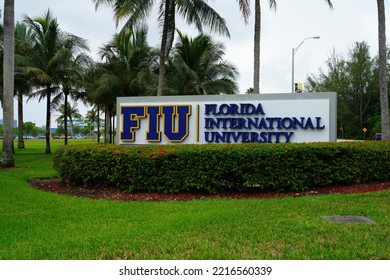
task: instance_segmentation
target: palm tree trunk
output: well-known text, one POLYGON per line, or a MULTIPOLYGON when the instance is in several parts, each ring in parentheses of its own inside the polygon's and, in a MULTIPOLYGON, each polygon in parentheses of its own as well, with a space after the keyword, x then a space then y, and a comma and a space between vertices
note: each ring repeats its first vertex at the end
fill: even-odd
POLYGON ((68 145, 68 131, 67 127, 68 113, 68 91, 66 88, 64 91, 65 98, 64 96, 65 101, 64 104, 65 104, 64 111, 64 145, 68 145))
POLYGON ((73 135, 74 137, 73 130, 74 132, 73 124, 73 120, 71 116, 69 117, 71 132, 70 137, 71 135, 71 139, 75 139, 74 138, 73 135))
POLYGON ((254 90, 253 94, 259 94, 260 92, 260 47, 261 25, 261 13, 260 0, 256 0, 255 3, 255 18, 254 39, 254 63, 253 80, 254 84, 253 86, 254 90))
POLYGON ((112 144, 112 109, 110 108, 108 112, 109 118, 109 143, 112 144))
POLYGON ((381 114, 381 134, 382 140, 390 140, 389 123, 389 111, 388 96, 387 73, 387 68, 386 31, 385 7, 384 0, 377 0, 378 12, 378 30, 379 52, 379 82, 380 92, 381 114))
POLYGON ((171 0, 166 0, 165 3, 164 19, 163 28, 162 38, 161 43, 159 67, 159 79, 157 91, 157 96, 161 96, 163 95, 163 91, 165 72, 165 68, 166 48, 168 32, 168 24, 167 20, 168 16, 170 10, 171 0))
POLYGON ((51 114, 51 95, 50 91, 51 89, 51 85, 49 84, 47 85, 46 86, 47 107, 46 110, 46 131, 45 135, 46 141, 46 145, 45 154, 51 154, 50 141, 50 132, 51 114))
POLYGON ((108 133, 107 135, 108 129, 108 125, 107 118, 108 120, 107 113, 108 115, 107 110, 108 112, 107 106, 105 106, 105 117, 104 115, 105 120, 105 124, 104 137, 104 143, 107 143, 108 141, 108 133))
MULTIPOLYGON (((163 94, 164 79, 165 73, 165 47, 161 47, 160 56, 159 74, 159 78, 157 92, 157 96, 162 96, 163 94)), ((164 41, 163 39, 162 41, 164 41)))
POLYGON ((14 115, 13 103, 14 89, 14 22, 15 18, 14 5, 14 0, 4 0, 4 24, 3 28, 4 48, 3 71, 3 146, 3 150, 0 165, 6 167, 12 167, 15 165, 13 147, 13 131, 14 127, 13 123, 14 115))
POLYGON ((113 142, 115 145, 115 121, 116 117, 115 112, 113 112, 112 123, 112 128, 113 142))
POLYGON ((97 105, 97 143, 100 143, 100 107, 101 106, 97 105))
POLYGON ((24 137, 24 129, 23 110, 23 94, 19 92, 17 93, 18 101, 18 147, 19 149, 23 149, 25 148, 24 137))

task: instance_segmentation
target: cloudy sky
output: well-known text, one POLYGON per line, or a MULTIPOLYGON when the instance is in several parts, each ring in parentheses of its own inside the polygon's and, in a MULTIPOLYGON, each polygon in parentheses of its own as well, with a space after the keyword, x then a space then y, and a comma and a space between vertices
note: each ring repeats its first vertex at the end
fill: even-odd
MULTIPOLYGON (((330 10, 324 0, 277 0, 277 12, 268 9, 268 0, 262 0, 261 75, 261 93, 286 93, 291 91, 292 61, 292 49, 297 47, 306 37, 320 36, 319 40, 309 39, 302 44, 295 56, 295 82, 304 82, 308 74, 318 74, 320 68, 325 69, 325 63, 333 49, 346 56, 356 42, 366 41, 371 48, 372 57, 378 53, 377 33, 377 11, 376 0, 332 0, 335 9, 330 10)), ((61 29, 72 33, 88 40, 91 51, 91 56, 98 60, 98 51, 101 46, 109 41, 114 33, 118 31, 115 25, 111 8, 102 6, 96 11, 94 5, 91 0, 16 0, 15 6, 16 12, 16 20, 21 21, 25 14, 32 18, 42 15, 50 8, 53 14, 57 18, 61 29)), ((244 93, 252 85, 253 37, 254 14, 246 26, 239 12, 236 0, 217 0, 208 2, 226 19, 231 35, 230 39, 215 35, 215 40, 222 42, 226 45, 226 59, 236 65, 240 73, 239 81, 240 93, 244 93)), ((26 121, 32 121, 41 127, 45 122, 45 104, 31 100, 25 104, 24 114, 26 121)), ((160 33, 156 19, 156 15, 152 14, 148 20, 149 28, 149 45, 158 47, 160 39, 160 33)), ((195 30, 180 21, 177 27, 184 33, 196 35, 195 30)), ((387 30, 390 30, 390 0, 385 0, 387 23, 387 30)), ((84 115, 88 109, 81 104, 77 105, 84 115)), ((0 0, 0 7, 4 7, 4 1, 0 0)), ((254 1, 252 1, 252 11, 254 11, 254 1)), ((0 108, 0 120, 3 113, 0 108)))

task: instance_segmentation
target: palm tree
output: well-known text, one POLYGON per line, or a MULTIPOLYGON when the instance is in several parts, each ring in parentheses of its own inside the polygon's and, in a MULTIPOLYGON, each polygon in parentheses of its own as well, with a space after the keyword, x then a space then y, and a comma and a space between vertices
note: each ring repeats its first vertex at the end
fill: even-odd
POLYGON ((51 154, 50 141, 50 126, 52 102, 52 95, 60 92, 62 82, 69 72, 68 66, 70 61, 74 59, 74 53, 81 50, 86 49, 86 41, 72 34, 60 30, 57 20, 53 16, 49 9, 43 16, 32 19, 26 15, 24 21, 32 31, 34 41, 32 49, 31 58, 34 66, 25 68, 26 73, 33 75, 36 83, 41 89, 33 93, 30 97, 39 97, 39 101, 46 98, 46 143, 45 154, 51 154))
MULTIPOLYGON (((64 100, 63 104, 68 104, 69 97, 74 100, 81 100, 86 104, 86 98, 84 86, 84 76, 86 72, 87 68, 92 62, 90 57, 84 53, 79 53, 75 58, 68 60, 64 70, 64 74, 60 81, 61 89, 58 95, 53 98, 52 103, 54 107, 58 107, 64 96, 64 100)), ((64 128, 64 145, 68 145, 68 136, 67 125, 64 128)), ((64 122, 67 123, 67 119, 69 115, 68 110, 67 112, 68 107, 64 105, 64 122)), ((75 46, 69 46, 71 48, 75 46)), ((87 49, 86 45, 84 49, 87 49)))
MULTIPOLYGON (((165 71, 165 63, 166 57, 170 50, 173 43, 176 23, 176 12, 182 16, 188 23, 194 23, 197 29, 201 32, 204 24, 212 30, 224 35, 230 36, 224 19, 203 0, 184 1, 168 0, 161 0, 159 7, 159 20, 162 27, 162 32, 159 59, 159 78, 157 92, 158 97, 163 95, 163 90, 165 71)), ((145 19, 149 14, 154 5, 155 0, 92 0, 97 7, 101 4, 108 4, 113 6, 117 24, 120 19, 128 18, 124 28, 132 28, 135 24, 145 19)))
POLYGON ((13 151, 13 125, 14 111, 13 107, 14 85, 14 28, 15 21, 14 0, 4 0, 4 23, 3 27, 4 45, 3 70, 3 142, 3 150, 0 165, 4 167, 12 167, 15 165, 13 151))
POLYGON ((150 71, 153 60, 153 49, 147 44, 147 29, 145 25, 137 26, 132 30, 127 30, 119 34, 114 35, 114 38, 100 50, 100 54, 104 63, 99 65, 102 72, 101 80, 106 84, 111 84, 112 91, 117 92, 121 96, 131 96, 148 95, 147 89, 154 80, 153 73, 150 71))
POLYGON ((104 106, 108 116, 106 119, 106 131, 110 131, 109 138, 109 142, 112 143, 112 127, 111 120, 115 113, 116 96, 137 96, 150 94, 150 86, 154 80, 153 74, 151 71, 151 66, 153 61, 152 48, 149 47, 146 40, 147 30, 145 26, 138 26, 132 30, 127 30, 114 36, 113 40, 102 48, 100 53, 104 62, 97 65, 94 87, 90 87, 89 95, 95 103, 104 106))
POLYGON ((31 50, 32 40, 32 33, 30 29, 23 23, 17 22, 15 28, 15 62, 16 66, 15 71, 15 94, 18 99, 18 148, 21 149, 25 148, 24 139, 24 129, 23 106, 23 97, 31 92, 32 84, 27 74, 23 72, 23 67, 28 66, 29 61, 28 58, 31 50))
POLYGON ((100 141, 100 104, 98 98, 98 93, 96 89, 98 88, 98 78, 102 75, 99 63, 92 63, 85 73, 84 78, 85 98, 88 104, 94 105, 96 109, 97 113, 97 125, 98 129, 97 134, 98 144, 100 141))
MULTIPOLYGON (((261 11, 260 0, 255 0, 255 15, 254 38, 254 58, 253 83, 253 94, 260 94, 260 53, 261 19, 261 11)), ((250 0, 237 0, 239 5, 240 10, 243 16, 246 24, 251 11, 250 10, 250 0)), ((269 4, 270 8, 274 8, 276 10, 276 0, 269 0, 269 4)))
MULTIPOLYGON (((255 17, 254 38, 254 75, 253 73, 254 86, 253 86, 255 95, 260 93, 260 49, 261 27, 261 11, 260 0, 255 0, 255 17)), ((272 8, 276 9, 276 1, 274 0, 269 0, 269 4, 270 8, 272 8)))
POLYGON ((386 30, 385 7, 384 0, 377 0, 378 16, 378 25, 379 57, 379 82, 381 106, 381 135, 383 140, 390 140, 389 121, 389 111, 388 96, 387 73, 387 61, 386 38, 386 30))
MULTIPOLYGON (((64 96, 64 105, 68 103, 68 98, 70 97, 74 100, 81 100, 86 104, 86 97, 84 87, 84 76, 88 68, 92 63, 92 59, 84 52, 89 50, 86 40, 76 36, 72 35, 69 39, 64 42, 66 47, 69 51, 69 58, 65 62, 64 72, 60 82, 61 86, 60 94, 53 98, 53 106, 58 106, 58 105, 62 99, 62 96, 64 96)), ((68 139, 67 126, 65 126, 65 135, 64 144, 67 145, 68 143, 68 139)), ((64 106, 65 109, 64 114, 65 119, 64 120, 67 124, 68 112, 68 106, 64 106)))
MULTIPOLYGON (((255 15, 254 38, 254 60, 253 83, 253 94, 260 94, 260 49, 261 27, 261 9, 260 0, 255 0, 255 15)), ((250 9, 250 0, 237 0, 242 14, 244 19, 246 23, 251 12, 250 9)), ((276 9, 276 0, 269 0, 269 7, 276 9)), ((330 0, 325 0, 332 9, 333 6, 330 0)))
MULTIPOLYGON (((91 136, 94 131, 95 125, 97 123, 98 117, 98 113, 97 106, 95 106, 95 107, 88 111, 85 117, 85 121, 87 122, 89 126, 92 126, 91 134, 91 136)), ((99 130, 99 128, 97 125, 97 129, 99 130)))
POLYGON ((79 111, 77 107, 77 103, 75 103, 72 107, 68 101, 66 107, 64 104, 60 105, 57 109, 61 114, 55 121, 60 122, 64 124, 64 126, 65 130, 68 125, 67 119, 69 118, 70 125, 71 129, 71 135, 73 138, 73 121, 76 119, 80 120, 83 118, 79 111))
POLYGON ((238 74, 236 67, 223 59, 225 46, 221 43, 215 43, 209 35, 199 35, 194 38, 190 38, 178 31, 179 39, 173 50, 172 66, 173 70, 167 72, 169 78, 175 91, 174 94, 196 95, 219 94, 234 94, 238 92, 238 87, 235 81, 238 74))

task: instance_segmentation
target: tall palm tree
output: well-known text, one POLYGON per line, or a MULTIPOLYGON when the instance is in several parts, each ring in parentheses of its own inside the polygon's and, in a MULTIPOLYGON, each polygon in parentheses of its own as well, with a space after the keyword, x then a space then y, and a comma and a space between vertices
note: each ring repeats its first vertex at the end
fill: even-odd
POLYGON ((41 89, 33 93, 30 97, 39 97, 39 100, 46 98, 46 131, 45 135, 46 141, 46 145, 45 154, 51 154, 50 141, 50 129, 52 101, 52 95, 60 92, 62 79, 66 76, 69 71, 67 67, 70 61, 74 59, 74 53, 86 48, 85 40, 70 33, 61 31, 58 24, 57 19, 53 17, 49 9, 42 17, 31 18, 26 15, 24 21, 33 32, 34 42, 32 50, 31 59, 34 65, 30 67, 25 68, 26 73, 33 74, 37 84, 41 89))
POLYGON ((55 121, 60 122, 64 124, 64 128, 68 127, 68 123, 67 121, 69 117, 69 121, 71 129, 71 134, 73 137, 73 121, 77 119, 80 120, 83 118, 79 111, 77 107, 77 103, 75 103, 72 107, 68 101, 66 107, 65 104, 60 105, 57 109, 61 114, 55 121))
POLYGON ((30 53, 33 40, 31 30, 23 23, 17 22, 15 28, 15 90, 15 94, 18 100, 18 148, 22 150, 25 146, 23 136, 24 138, 24 128, 23 105, 23 97, 31 92, 32 86, 33 86, 27 74, 23 72, 23 67, 28 66, 29 61, 28 57, 30 53))
MULTIPOLYGON (((260 0, 255 0, 255 15, 254 38, 254 59, 253 82, 253 93, 256 94, 260 93, 260 49, 261 27, 261 9, 260 0)), ((250 0, 237 0, 240 9, 246 23, 251 12, 250 9, 250 0)), ((269 0, 269 7, 276 9, 276 0, 269 0)), ((331 9, 333 6, 330 0, 325 0, 328 4, 331 9)))
MULTIPOLYGON (((86 98, 84 86, 84 76, 87 70, 87 68, 92 62, 90 57, 84 53, 79 53, 75 58, 68 60, 64 69, 63 77, 62 77, 60 82, 61 88, 58 95, 54 96, 52 103, 53 107, 58 107, 64 98, 63 104, 68 104, 69 97, 70 98, 77 101, 80 100, 86 103, 86 98)), ((68 134, 67 125, 64 128, 64 144, 67 145, 68 143, 68 134)), ((69 115, 67 106, 64 106, 64 121, 66 124, 69 115)), ((75 46, 70 46, 71 48, 75 46)))
MULTIPOLYGON (((95 126, 97 123, 98 117, 98 113, 97 106, 95 106, 95 107, 88 111, 85 117, 85 121, 87 122, 89 126, 92 126, 91 135, 92 137, 94 130, 95 126)), ((98 125, 97 128, 98 131, 100 129, 98 125)))
MULTIPOLYGON (((261 50, 260 50, 261 28, 261 11, 260 0, 255 0, 255 16, 254 37, 254 70, 253 75, 254 87, 254 93, 259 95, 260 91, 260 54, 261 50)), ((276 9, 276 1, 274 0, 269 0, 269 4, 270 8, 272 8, 276 9)))
MULTIPOLYGON (((230 36, 224 19, 213 9, 207 4, 205 0, 179 1, 173 0, 161 0, 159 7, 159 21, 162 27, 162 32, 159 59, 159 78, 157 92, 158 97, 163 95, 163 91, 166 61, 166 57, 170 50, 173 43, 176 23, 176 13, 180 14, 189 24, 193 23, 201 33, 203 29, 203 25, 209 26, 212 30, 224 35, 230 36)), ((149 14, 154 5, 155 0, 92 0, 98 8, 99 4, 108 4, 113 6, 117 24, 121 19, 128 18, 124 28, 131 28, 137 23, 145 19, 149 14)))
POLYGON ((0 165, 4 167, 13 167, 15 164, 13 152, 13 125, 14 111, 13 107, 14 85, 14 28, 15 21, 14 0, 4 0, 4 23, 3 27, 4 45, 3 70, 3 142, 3 150, 0 165))
POLYGON ((100 52, 103 62, 97 65, 93 89, 89 93, 95 104, 99 104, 105 107, 106 112, 108 115, 106 123, 106 131, 109 132, 109 142, 112 143, 112 129, 111 120, 115 113, 116 96, 133 96, 148 95, 150 86, 154 77, 151 71, 151 67, 153 60, 152 49, 148 45, 146 39, 147 30, 145 26, 139 26, 132 30, 128 29, 121 33, 114 36, 113 40, 104 46, 100 52))
POLYGON ((225 46, 221 43, 215 43, 209 35, 199 35, 194 38, 190 38, 178 31, 179 39, 173 50, 172 66, 172 70, 168 67, 167 75, 172 84, 173 89, 175 89, 175 94, 196 95, 219 94, 234 94, 238 92, 238 87, 235 80, 238 74, 235 66, 223 59, 225 46))
POLYGON ((112 90, 121 96, 131 96, 146 95, 148 86, 154 79, 153 74, 150 69, 153 61, 153 49, 147 44, 147 29, 145 25, 140 25, 131 30, 127 30, 119 34, 114 35, 114 38, 99 51, 103 61, 100 65, 102 72, 101 81, 111 84, 112 90))
POLYGON ((89 66, 84 76, 84 80, 85 96, 87 103, 95 106, 97 113, 97 128, 98 126, 97 134, 97 138, 98 144, 100 141, 100 106, 101 108, 98 98, 98 93, 96 89, 98 88, 98 78, 102 75, 99 63, 91 63, 90 68, 89 66))
POLYGON ((384 0, 377 0, 378 16, 378 30, 379 52, 379 80, 381 111, 381 135, 383 140, 390 140, 389 119, 389 111, 388 96, 387 73, 387 66, 386 33, 386 26, 385 9, 385 5, 384 0))

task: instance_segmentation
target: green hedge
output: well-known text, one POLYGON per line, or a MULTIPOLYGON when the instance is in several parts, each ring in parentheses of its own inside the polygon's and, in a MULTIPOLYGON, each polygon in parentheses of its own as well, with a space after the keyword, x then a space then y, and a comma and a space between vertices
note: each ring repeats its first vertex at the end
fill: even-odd
POLYGON ((54 166, 63 181, 78 185, 85 184, 103 186, 120 186, 130 191, 140 191, 166 193, 174 193, 188 191, 192 192, 197 191, 212 193, 231 191, 242 191, 254 187, 268 190, 285 191, 295 191, 304 190, 310 187, 326 186, 333 184, 346 184, 390 180, 390 141, 372 142, 289 144, 246 144, 224 145, 178 145, 156 146, 126 146, 104 145, 68 146, 58 149, 54 155, 54 166))

